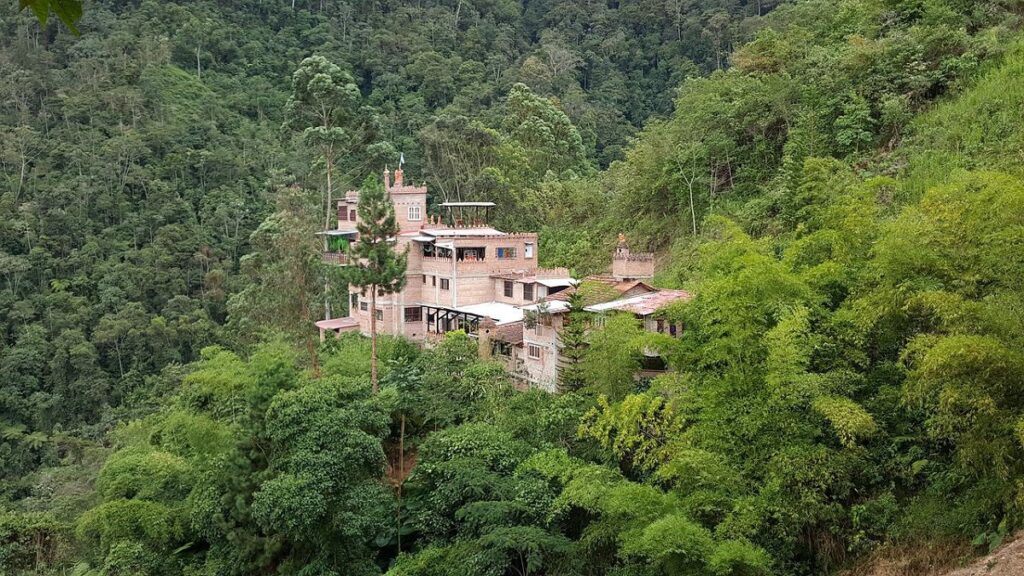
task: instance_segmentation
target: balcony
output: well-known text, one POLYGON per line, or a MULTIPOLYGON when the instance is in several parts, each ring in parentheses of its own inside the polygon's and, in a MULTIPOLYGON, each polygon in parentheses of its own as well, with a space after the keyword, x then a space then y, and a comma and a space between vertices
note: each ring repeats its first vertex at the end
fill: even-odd
POLYGON ((328 252, 324 251, 322 257, 323 262, 327 264, 331 264, 340 266, 344 266, 348 264, 348 258, 346 253, 342 252, 328 252))

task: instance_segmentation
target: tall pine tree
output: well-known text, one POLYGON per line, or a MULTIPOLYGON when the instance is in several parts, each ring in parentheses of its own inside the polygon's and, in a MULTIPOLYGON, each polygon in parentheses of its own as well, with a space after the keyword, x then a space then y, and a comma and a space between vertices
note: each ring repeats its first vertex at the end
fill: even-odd
POLYGON ((559 334, 561 349, 561 364, 559 372, 559 392, 567 392, 581 388, 585 383, 582 363, 587 347, 585 336, 585 323, 584 300, 578 289, 573 289, 568 298, 570 309, 566 316, 566 320, 559 334))
POLYGON ((375 395, 379 389, 377 363, 377 317, 376 300, 378 295, 392 294, 402 290, 406 283, 407 254, 397 252, 393 242, 400 230, 395 214, 393 204, 384 188, 374 180, 368 179, 361 190, 357 209, 359 220, 357 228, 360 238, 350 246, 351 265, 345 271, 350 284, 360 287, 362 295, 370 294, 371 372, 372 391, 375 395))

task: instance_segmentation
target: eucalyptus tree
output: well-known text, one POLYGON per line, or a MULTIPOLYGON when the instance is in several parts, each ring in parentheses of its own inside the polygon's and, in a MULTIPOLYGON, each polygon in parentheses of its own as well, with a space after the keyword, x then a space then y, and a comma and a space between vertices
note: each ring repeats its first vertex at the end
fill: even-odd
POLYGON ((350 74, 324 57, 317 55, 304 59, 292 76, 292 93, 286 104, 286 127, 301 131, 304 142, 317 149, 324 172, 323 204, 325 228, 330 226, 335 169, 339 155, 347 151, 353 139, 352 126, 357 120, 358 107, 361 99, 359 90, 350 74))

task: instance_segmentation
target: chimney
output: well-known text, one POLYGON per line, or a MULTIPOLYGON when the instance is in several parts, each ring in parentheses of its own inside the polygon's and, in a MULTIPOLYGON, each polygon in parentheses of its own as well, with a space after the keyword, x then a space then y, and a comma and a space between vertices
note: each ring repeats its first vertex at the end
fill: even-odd
POLYGON ((478 324, 478 355, 481 360, 489 360, 492 356, 492 334, 497 328, 495 321, 490 318, 485 318, 478 324))
POLYGON ((400 166, 396 170, 394 174, 394 186, 399 187, 403 186, 403 178, 404 172, 400 166))
POLYGON ((385 190, 389 189, 391 187, 390 178, 390 172, 386 165, 383 172, 383 179, 385 190))

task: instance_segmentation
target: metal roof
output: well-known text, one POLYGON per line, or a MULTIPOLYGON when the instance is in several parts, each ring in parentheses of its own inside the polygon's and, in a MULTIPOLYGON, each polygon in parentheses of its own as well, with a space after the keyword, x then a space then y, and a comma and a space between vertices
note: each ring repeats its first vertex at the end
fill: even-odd
POLYGON ((522 309, 514 305, 493 301, 484 303, 468 305, 454 308, 457 311, 479 316, 483 316, 491 318, 499 325, 514 322, 522 321, 524 316, 522 309))
POLYGON ((567 312, 570 308, 568 302, 557 300, 549 300, 547 301, 522 307, 522 311, 542 311, 551 314, 557 314, 567 312))
POLYGON ((537 278, 536 282, 549 288, 575 286, 578 282, 571 278, 537 278))
POLYGON ((493 202, 446 202, 439 205, 442 207, 493 207, 497 205, 493 202))
POLYGON ((355 235, 359 232, 356 230, 328 230, 326 231, 321 231, 316 233, 317 235, 336 236, 342 236, 355 235))
POLYGON ((503 236, 507 234, 491 227, 482 227, 480 228, 454 228, 432 229, 426 229, 422 230, 423 233, 435 236, 452 237, 498 236, 503 236))
POLYGON ((349 317, 344 317, 340 318, 336 318, 318 321, 314 323, 318 328, 328 330, 340 330, 353 329, 358 327, 358 322, 355 318, 349 317))
POLYGON ((688 292, 683 290, 672 290, 664 289, 656 292, 647 293, 632 297, 619 299, 585 307, 585 311, 596 312, 604 312, 614 310, 631 312, 638 315, 645 316, 651 314, 672 303, 679 301, 688 301, 692 299, 692 295, 688 292))

